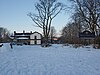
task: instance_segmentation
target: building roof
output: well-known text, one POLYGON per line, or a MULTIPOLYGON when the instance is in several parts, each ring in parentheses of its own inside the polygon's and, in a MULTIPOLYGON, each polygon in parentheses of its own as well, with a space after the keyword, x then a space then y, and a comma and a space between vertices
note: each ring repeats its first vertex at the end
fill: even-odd
POLYGON ((20 32, 16 32, 16 31, 14 31, 14 35, 12 35, 11 37, 17 37, 18 39, 19 37, 24 38, 24 39, 30 37, 30 35, 37 33, 40 34, 42 36, 42 34, 38 32, 35 31, 35 32, 32 32, 32 31, 31 32, 25 32, 24 30, 23 32, 20 33, 20 32), (24 37, 26 37, 24 38, 24 37))
POLYGON ((91 39, 95 38, 95 32, 91 32, 86 30, 87 31, 80 32, 79 34, 79 38, 86 39, 91 39))

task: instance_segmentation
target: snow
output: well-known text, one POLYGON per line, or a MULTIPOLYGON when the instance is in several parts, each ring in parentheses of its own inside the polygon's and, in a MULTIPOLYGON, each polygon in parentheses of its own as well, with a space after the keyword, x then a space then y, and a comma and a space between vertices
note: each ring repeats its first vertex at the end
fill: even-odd
POLYGON ((16 38, 19 39, 30 39, 26 37, 18 37, 20 38, 16 38))
POLYGON ((0 75, 100 75, 100 49, 94 49, 90 46, 82 48, 83 47, 78 48, 74 48, 71 46, 62 46, 61 44, 57 45, 56 44, 52 46, 47 48, 43 48, 39 45, 28 45, 18 46, 14 45, 13 48, 14 49, 11 49, 9 44, 4 44, 4 46, 2 47, 0 47, 0 75))

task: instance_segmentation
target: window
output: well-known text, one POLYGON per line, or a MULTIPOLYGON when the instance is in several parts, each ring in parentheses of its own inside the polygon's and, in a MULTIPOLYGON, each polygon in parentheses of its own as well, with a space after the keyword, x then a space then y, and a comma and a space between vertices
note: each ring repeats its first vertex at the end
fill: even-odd
POLYGON ((35 41, 37 38, 37 36, 34 36, 35 41))

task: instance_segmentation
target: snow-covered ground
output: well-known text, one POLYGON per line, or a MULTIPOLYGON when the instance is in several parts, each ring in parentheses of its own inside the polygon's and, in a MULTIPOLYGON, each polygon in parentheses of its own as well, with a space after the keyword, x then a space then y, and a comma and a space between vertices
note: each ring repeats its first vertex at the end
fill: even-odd
POLYGON ((52 46, 47 48, 43 48, 40 46, 13 46, 13 49, 11 49, 9 44, 4 44, 4 46, 2 47, 0 47, 0 75, 100 75, 100 49, 93 49, 92 47, 80 48, 73 48, 69 46, 55 45, 52 46))

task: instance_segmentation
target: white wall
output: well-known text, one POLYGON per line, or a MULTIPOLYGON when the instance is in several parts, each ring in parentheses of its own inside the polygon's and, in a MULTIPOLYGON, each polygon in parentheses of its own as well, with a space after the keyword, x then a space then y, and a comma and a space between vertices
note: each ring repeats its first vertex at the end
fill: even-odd
POLYGON ((32 40, 31 39, 30 44, 34 44, 34 41, 32 40))
POLYGON ((31 35, 30 34, 30 39, 34 39, 30 41, 30 44, 35 44, 35 39, 34 41, 36 35, 37 39, 40 39, 40 40, 36 40, 37 42, 37 44, 41 44, 41 39, 41 35, 39 33, 35 33, 31 35))
MULTIPOLYGON (((36 41, 32 40, 31 39, 30 44, 35 44, 35 42, 36 41)), ((41 40, 37 40, 37 44, 41 44, 41 40)))
POLYGON ((30 38, 31 39, 35 39, 34 36, 37 36, 37 39, 41 39, 41 35, 37 33, 35 33, 31 35, 30 38))
POLYGON ((41 44, 41 40, 37 40, 37 44, 41 44))

